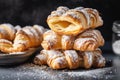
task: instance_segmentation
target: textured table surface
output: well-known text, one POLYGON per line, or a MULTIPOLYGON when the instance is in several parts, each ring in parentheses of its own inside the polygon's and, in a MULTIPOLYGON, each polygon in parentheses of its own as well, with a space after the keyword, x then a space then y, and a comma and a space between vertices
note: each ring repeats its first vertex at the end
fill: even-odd
POLYGON ((107 56, 106 54, 105 56, 108 61, 106 65, 106 67, 97 69, 91 69, 87 70, 83 69, 71 70, 63 69, 65 70, 53 70, 46 66, 42 66, 34 65, 34 64, 29 62, 18 65, 10 66, 0 66, 0 80, 89 80, 87 79, 92 80, 114 80, 114 79, 118 80, 120 79, 119 76, 120 58, 118 57, 114 57, 113 59, 113 55, 112 55, 108 57, 107 56))

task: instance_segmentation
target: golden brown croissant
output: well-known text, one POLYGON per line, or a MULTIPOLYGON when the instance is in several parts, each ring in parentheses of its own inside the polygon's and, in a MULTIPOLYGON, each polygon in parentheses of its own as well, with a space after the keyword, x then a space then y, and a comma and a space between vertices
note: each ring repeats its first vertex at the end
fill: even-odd
POLYGON ((39 47, 41 44, 43 38, 42 34, 43 36, 44 31, 45 31, 43 27, 36 25, 32 26, 34 27, 30 26, 27 26, 23 28, 17 30, 17 32, 14 40, 13 43, 11 41, 4 39, 0 39, 0 50, 3 52, 9 53, 12 52, 18 52, 26 50, 30 48, 37 47, 39 47))
POLYGON ((74 43, 74 47, 72 47, 76 50, 85 51, 92 51, 99 47, 99 46, 103 46, 104 44, 104 39, 101 34, 100 31, 94 29, 91 29, 87 30, 84 32, 78 35, 74 43))
POLYGON ((0 51, 7 53, 12 51, 12 42, 8 40, 4 39, 0 39, 0 51))
POLYGON ((75 37, 73 36, 64 35, 60 35, 51 30, 46 31, 43 35, 43 40, 41 44, 43 48, 48 50, 53 49, 66 49, 64 50, 68 49, 72 49, 73 47, 75 37))
POLYGON ((81 67, 88 69, 88 68, 95 67, 101 67, 105 66, 105 59, 101 54, 101 53, 100 49, 96 49, 95 51, 91 51, 83 52, 72 50, 64 50, 66 51, 62 50, 42 50, 34 59, 34 63, 40 65, 47 65, 51 67, 53 69, 61 69, 65 68, 74 69, 81 67))
POLYGON ((25 27, 21 29, 23 30, 19 30, 16 34, 16 35, 13 46, 14 48, 14 50, 21 51, 22 51, 29 48, 33 47, 37 47, 41 45, 43 32, 44 32, 44 28, 40 26, 36 25, 32 27, 28 26, 25 27))
POLYGON ((50 15, 48 16, 47 21, 48 24, 51 29, 52 30, 60 34, 71 35, 76 35, 86 30, 87 29, 91 28, 95 28, 99 26, 102 26, 103 25, 103 21, 99 14, 99 12, 95 9, 89 8, 79 7, 72 9, 70 9, 66 7, 61 6, 59 7, 58 7, 56 11, 52 11, 50 15))
POLYGON ((43 40, 41 44, 43 48, 44 47, 46 49, 60 49, 61 47, 61 41, 60 43, 61 39, 61 36, 56 34, 54 31, 49 30, 47 31, 43 34, 43 37, 44 35, 43 40))
POLYGON ((14 40, 16 31, 12 25, 10 24, 0 24, 0 39, 6 39, 11 41, 14 40))
POLYGON ((56 33, 55 32, 50 30, 45 32, 43 35, 43 40, 41 44, 43 48, 47 50, 54 49, 62 49, 66 50, 69 49, 73 49, 83 51, 92 51, 99 47, 99 46, 103 46, 104 44, 104 40, 101 34, 98 30, 92 29, 88 30, 86 30, 86 31, 80 34, 76 37, 68 35, 60 35, 56 33))

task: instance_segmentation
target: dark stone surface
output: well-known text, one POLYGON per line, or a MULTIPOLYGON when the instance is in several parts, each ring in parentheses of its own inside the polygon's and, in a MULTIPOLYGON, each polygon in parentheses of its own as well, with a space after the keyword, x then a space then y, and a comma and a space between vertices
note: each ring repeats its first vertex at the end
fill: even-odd
POLYGON ((93 69, 94 68, 86 70, 84 69, 68 70, 69 69, 57 70, 53 70, 46 66, 42 66, 34 65, 33 63, 29 62, 23 63, 23 64, 8 66, 0 66, 0 80, 89 80, 87 79, 92 80, 119 80, 120 76, 119 78, 120 73, 119 70, 120 65, 119 67, 120 58, 115 56, 116 55, 110 55, 106 54, 108 55, 103 55, 105 56, 107 61, 106 65, 107 66, 103 68, 93 69))
POLYGON ((32 64, 23 64, 25 65, 21 65, 16 67, 9 67, 5 68, 5 67, 0 68, 0 80, 81 80, 79 79, 86 80, 88 79, 93 80, 99 80, 97 79, 104 80, 109 80, 113 79, 115 71, 116 71, 115 68, 110 67, 95 69, 86 70, 84 69, 70 70, 64 69, 66 70, 53 70, 46 66, 39 66, 32 64))

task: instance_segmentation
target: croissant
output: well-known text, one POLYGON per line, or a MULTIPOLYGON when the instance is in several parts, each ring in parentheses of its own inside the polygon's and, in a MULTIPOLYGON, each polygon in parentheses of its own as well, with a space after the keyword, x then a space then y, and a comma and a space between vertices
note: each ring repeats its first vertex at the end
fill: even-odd
POLYGON ((61 41, 60 43, 61 39, 61 36, 56 34, 54 31, 49 30, 47 31, 43 34, 43 38, 44 38, 41 44, 43 48, 44 47, 46 49, 60 49, 61 47, 61 41))
POLYGON ((94 29, 90 29, 88 30, 87 30, 77 36, 77 37, 69 35, 60 35, 56 33, 55 32, 50 30, 46 31, 43 35, 43 40, 41 44, 43 48, 47 50, 54 49, 64 49, 62 50, 73 49, 83 51, 92 51, 99 47, 99 46, 103 46, 104 44, 104 40, 100 32, 100 31, 94 29))
POLYGON ((15 38, 13 41, 13 43, 9 40, 4 39, 0 39, 0 50, 3 52, 8 53, 13 52, 17 52, 24 51, 30 48, 37 47, 39 47, 41 44, 43 38, 42 37, 42 36, 44 32, 45 31, 43 27, 36 25, 32 26, 34 27, 29 26, 23 27, 25 28, 18 29, 16 33, 15 38))
POLYGON ((67 68, 72 69, 76 69, 80 67, 88 69, 92 67, 101 67, 105 66, 105 59, 101 54, 101 53, 100 49, 96 49, 95 51, 89 51, 83 52, 72 50, 64 50, 66 51, 62 50, 42 50, 34 59, 34 63, 38 65, 47 65, 51 67, 53 69, 62 69, 67 68))
POLYGON ((82 32, 86 30, 87 29, 91 28, 95 28, 103 25, 103 21, 99 14, 99 12, 95 9, 89 8, 79 7, 72 9, 66 8, 68 7, 61 6, 57 8, 57 10, 50 12, 52 13, 48 16, 47 21, 48 24, 51 29, 52 30, 60 34, 71 35, 77 35, 82 32))
POLYGON ((0 27, 0 39, 6 39, 11 41, 14 40, 16 31, 12 25, 10 24, 1 24, 0 27))
POLYGON ((48 50, 53 49, 66 49, 64 50, 68 49, 72 49, 75 37, 74 36, 64 35, 60 35, 51 30, 46 31, 43 35, 43 40, 41 44, 43 48, 48 50))
POLYGON ((92 51, 99 47, 99 46, 103 46, 104 44, 104 39, 101 34, 100 31, 93 29, 95 30, 91 29, 88 29, 90 30, 87 30, 84 32, 78 35, 75 41, 74 42, 74 46, 72 47, 76 50, 85 51, 92 51))
POLYGON ((0 39, 0 51, 1 51, 8 54, 10 52, 12 52, 12 46, 13 48, 12 43, 12 42, 8 40, 4 39, 0 39))

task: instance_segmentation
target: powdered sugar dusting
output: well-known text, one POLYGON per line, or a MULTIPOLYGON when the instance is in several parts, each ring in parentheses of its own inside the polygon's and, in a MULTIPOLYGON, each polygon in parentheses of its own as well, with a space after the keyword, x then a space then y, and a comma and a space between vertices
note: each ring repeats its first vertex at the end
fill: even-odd
POLYGON ((8 23, 3 23, 5 24, 1 24, 0 27, 1 28, 6 30, 4 31, 7 31, 9 36, 10 36, 10 40, 13 40, 14 36, 15 38, 15 33, 16 31, 14 27, 12 27, 14 26, 8 23), (9 35, 10 33, 11 35, 9 35))
POLYGON ((68 45, 68 47, 72 46, 74 39, 73 41, 72 36, 63 35, 62 38, 61 42, 62 46, 63 47, 67 47, 68 45))
POLYGON ((84 79, 82 80, 86 79, 85 80, 89 79, 94 80, 109 80, 111 76, 112 77, 114 76, 112 75, 106 75, 107 70, 109 72, 112 72, 110 70, 112 69, 110 68, 105 68, 103 69, 96 69, 98 70, 94 69, 93 70, 79 71, 81 72, 77 71, 69 72, 71 71, 67 72, 64 73, 66 73, 70 76, 75 78, 76 77, 80 77, 80 76, 82 77, 78 79, 84 79), (99 77, 99 78, 98 79, 98 77, 99 77))
POLYGON ((31 36, 35 36, 33 34, 29 29, 30 27, 27 26, 22 29, 25 33, 26 33, 31 36))
POLYGON ((95 41, 93 38, 79 38, 75 40, 74 45, 75 46, 80 49, 81 47, 85 45, 86 42, 92 43, 91 42, 90 40, 95 41))
POLYGON ((60 6, 56 9, 59 10, 68 11, 69 9, 69 8, 64 6, 60 6))
POLYGON ((15 28, 17 31, 21 29, 22 29, 20 25, 16 25, 15 28))
POLYGON ((87 56, 87 57, 89 65, 92 65, 93 63, 93 53, 88 51, 83 53, 87 56))
POLYGON ((63 55, 60 51, 54 50, 47 50, 49 60, 50 59, 52 59, 58 57, 63 56, 63 55))
POLYGON ((101 34, 100 31, 99 31, 95 29, 91 29, 87 30, 79 35, 78 37, 83 37, 84 38, 85 37, 90 38, 94 38, 97 42, 99 45, 103 45, 104 43, 104 39, 101 34))
POLYGON ((74 9, 79 11, 85 8, 83 7, 77 7, 74 9))
POLYGON ((100 35, 98 30, 90 29, 88 30, 87 30, 78 36, 79 37, 84 37, 93 38, 98 41, 99 44, 99 40, 100 41, 104 38, 100 37, 103 35, 100 35))
POLYGON ((69 56, 74 64, 74 62, 78 62, 78 57, 79 59, 77 52, 74 50, 65 50, 64 52, 65 56, 69 56))
POLYGON ((15 80, 22 80, 20 79, 25 80, 55 80, 56 77, 54 77, 50 75, 49 74, 48 72, 43 69, 46 69, 46 66, 41 66, 43 67, 36 66, 32 64, 26 64, 28 65, 20 66, 20 68, 17 68, 16 76, 13 76, 18 78, 15 80))
POLYGON ((0 39, 0 43, 7 43, 11 45, 12 45, 12 42, 8 40, 4 39, 0 39))
POLYGON ((65 57, 61 56, 63 57, 59 57, 54 60, 54 62, 59 64, 62 65, 66 65, 67 67, 67 61, 66 63, 65 57))
MULTIPOLYGON (((87 14, 87 11, 83 9, 80 11, 83 12, 87 20, 88 27, 91 27, 89 26, 90 24, 90 17, 88 12, 87 14)), ((87 27, 87 26, 86 25, 86 27, 87 27)))
POLYGON ((3 26, 9 26, 9 28, 13 29, 13 25, 12 25, 8 23, 0 24, 3 26))
POLYGON ((6 35, 8 35, 4 29, 0 28, 0 39, 2 39, 6 37, 6 35))
POLYGON ((58 7, 56 11, 52 11, 50 16, 49 17, 57 16, 61 16, 63 14, 70 9, 68 8, 63 6, 59 6, 61 7, 58 7))
POLYGON ((36 58, 37 58, 41 61, 46 61, 47 63, 47 56, 43 54, 40 54, 35 57, 36 58))
POLYGON ((63 35, 62 38, 63 43, 67 41, 70 41, 71 40, 71 36, 63 35))
POLYGON ((16 67, 10 68, 3 68, 1 69, 0 67, 0 71, 2 71, 5 73, 0 74, 1 80, 10 80, 8 79, 14 80, 12 79, 17 80, 90 80, 88 79, 95 80, 109 80, 114 79, 114 77, 115 69, 114 69, 110 67, 105 68, 93 69, 87 70, 83 69, 71 70, 53 70, 46 66, 38 66, 31 63, 26 63, 28 64, 24 64, 16 67), (11 73, 12 71, 12 75, 11 73))
POLYGON ((96 30, 90 29, 88 30, 87 30, 79 35, 79 37, 92 37, 97 36, 95 35, 99 33, 96 33, 96 30), (94 35, 94 33, 95 33, 95 34, 94 35))
POLYGON ((15 34, 15 30, 13 26, 14 25, 12 25, 8 23, 3 23, 5 24, 1 24, 0 26, 3 26, 8 28, 13 31, 11 33, 13 36, 15 34))
POLYGON ((38 25, 34 25, 33 28, 37 29, 42 35, 45 31, 45 30, 42 26, 38 25))
MULTIPOLYGON (((70 16, 71 19, 75 19, 75 20, 79 21, 78 25, 79 23, 82 24, 84 29, 93 28, 100 26, 104 23, 103 22, 100 16, 99 15, 97 10, 90 8, 79 7, 72 9, 71 9, 64 7, 58 7, 57 10, 51 12, 51 13, 48 17, 48 22, 50 25, 51 23, 53 27, 54 26, 57 24, 53 25, 55 24, 53 23, 57 21, 55 20, 52 21, 52 19, 55 19, 51 17, 55 17, 58 18, 57 22, 58 22, 60 18, 60 22, 62 18, 63 20, 61 21, 67 21, 67 19, 63 19, 70 16), (85 26, 84 22, 82 22, 82 20, 80 19, 82 19, 86 20, 87 24, 86 22, 87 25, 85 26), (78 13, 80 13, 86 17, 82 18, 82 16, 78 13), (50 20, 52 22, 49 23, 50 20), (92 18, 93 20, 94 21, 91 20, 92 18)), ((69 25, 68 27, 70 27, 69 25)))
POLYGON ((47 31, 43 34, 45 35, 47 36, 44 36, 44 40, 49 41, 49 40, 52 41, 56 41, 57 37, 57 34, 54 32, 50 30, 47 31), (45 34, 50 34, 48 35, 45 34))
POLYGON ((37 40, 39 37, 40 37, 37 32, 36 32, 34 28, 31 28, 31 30, 35 36, 37 40))
POLYGON ((25 40, 18 40, 14 41, 14 42, 13 46, 17 46, 19 44, 25 44, 29 41, 25 40))
POLYGON ((97 53, 96 56, 97 56, 97 60, 98 64, 105 64, 105 59, 102 55, 97 53))
POLYGON ((101 32, 97 30, 93 30, 93 33, 95 34, 92 34, 96 36, 92 36, 98 41, 99 45, 103 45, 104 43, 104 39, 101 34, 101 32))
POLYGON ((35 38, 36 43, 40 42, 39 38, 40 38, 42 37, 38 35, 40 34, 33 28, 30 28, 30 29, 33 34, 35 38))

